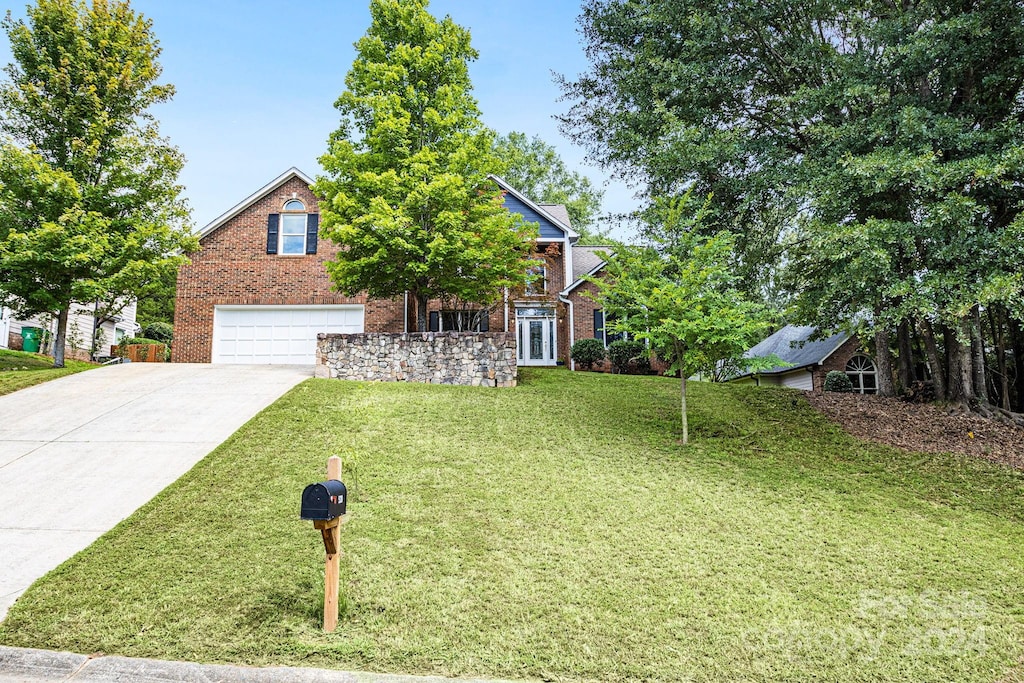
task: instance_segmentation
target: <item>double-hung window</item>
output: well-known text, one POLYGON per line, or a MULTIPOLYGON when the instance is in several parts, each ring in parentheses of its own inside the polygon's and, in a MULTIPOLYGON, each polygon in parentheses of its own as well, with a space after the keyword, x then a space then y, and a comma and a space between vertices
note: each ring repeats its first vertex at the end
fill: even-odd
POLYGON ((317 253, 317 233, 319 225, 319 215, 315 213, 308 213, 305 205, 301 200, 292 198, 285 203, 281 212, 268 215, 267 232, 267 253, 281 255, 304 255, 317 253))
POLYGON ((280 240, 278 253, 282 255, 301 255, 306 253, 306 240, 308 215, 302 202, 298 200, 290 200, 285 205, 281 217, 280 240))

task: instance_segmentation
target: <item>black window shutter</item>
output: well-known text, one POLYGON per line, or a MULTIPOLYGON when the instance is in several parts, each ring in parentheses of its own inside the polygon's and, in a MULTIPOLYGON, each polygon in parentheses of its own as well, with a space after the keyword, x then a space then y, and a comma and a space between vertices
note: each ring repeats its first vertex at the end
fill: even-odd
POLYGON ((317 254, 319 214, 308 214, 307 219, 306 250, 306 254, 317 254))
POLYGON ((267 228, 267 241, 266 254, 278 254, 279 214, 272 213, 268 215, 267 228))
POLYGON ((594 337, 603 340, 604 336, 604 315, 603 310, 594 310, 594 337))
POLYGON ((479 316, 479 332, 489 332, 489 313, 486 311, 482 311, 478 314, 479 316))
POLYGON ((429 314, 429 324, 428 328, 430 332, 438 332, 440 327, 439 322, 439 311, 430 311, 429 314))

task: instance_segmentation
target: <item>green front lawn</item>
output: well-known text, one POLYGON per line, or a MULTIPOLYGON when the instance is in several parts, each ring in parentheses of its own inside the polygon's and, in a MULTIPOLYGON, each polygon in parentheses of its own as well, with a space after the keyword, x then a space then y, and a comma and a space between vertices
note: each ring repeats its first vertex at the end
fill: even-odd
POLYGON ((94 364, 66 359, 66 367, 59 369, 53 368, 53 358, 48 356, 18 351, 0 350, 0 395, 8 394, 21 389, 67 375, 98 367, 94 364))
POLYGON ((854 441, 819 417, 796 392, 691 383, 691 447, 677 443, 677 381, 569 372, 527 371, 519 388, 506 390, 308 380, 254 419, 195 468, 101 540, 30 588, 0 627, 0 642, 8 645, 214 662, 319 666, 395 672, 558 680, 995 681, 1006 675, 1024 653, 1024 475, 965 458, 905 453, 854 441), (334 635, 320 631, 324 551, 318 532, 297 517, 302 487, 321 478, 327 455, 342 454, 352 495, 349 522, 343 529, 342 617, 334 635))

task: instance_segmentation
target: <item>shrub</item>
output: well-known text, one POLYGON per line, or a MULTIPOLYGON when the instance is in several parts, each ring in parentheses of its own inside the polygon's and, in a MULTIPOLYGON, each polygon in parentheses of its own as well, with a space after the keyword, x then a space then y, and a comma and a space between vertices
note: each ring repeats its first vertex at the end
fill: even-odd
POLYGON ((853 391, 852 380, 843 372, 834 370, 827 373, 824 383, 824 391, 831 392, 849 393, 853 391))
POLYGON ((120 345, 125 346, 135 344, 166 344, 162 341, 157 339, 144 337, 129 337, 121 340, 120 345))
POLYGON ((571 351, 571 358, 584 369, 592 369, 593 365, 602 361, 605 357, 605 349, 602 340, 591 338, 577 340, 572 346, 571 351))
POLYGON ((142 337, 160 341, 160 343, 170 343, 173 339, 173 325, 165 322, 157 321, 145 325, 142 329, 142 337))
POLYGON ((642 341, 630 340, 617 340, 608 346, 608 356, 615 372, 622 373, 628 373, 631 365, 636 373, 645 374, 650 371, 650 361, 649 352, 646 346, 642 341))

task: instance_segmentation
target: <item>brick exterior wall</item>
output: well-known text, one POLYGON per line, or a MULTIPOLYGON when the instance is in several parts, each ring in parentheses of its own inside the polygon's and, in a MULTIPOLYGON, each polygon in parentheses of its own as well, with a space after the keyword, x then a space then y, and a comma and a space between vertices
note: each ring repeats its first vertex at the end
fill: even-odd
POLYGON ((815 393, 823 391, 824 380, 828 372, 835 370, 845 371, 847 362, 854 356, 860 354, 866 355, 858 338, 854 336, 846 340, 821 366, 817 366, 812 374, 813 385, 815 393))
MULTIPOLYGON (((286 256, 266 253, 267 215, 281 212, 285 203, 294 197, 302 201, 310 212, 318 211, 318 200, 300 177, 293 177, 256 201, 201 240, 201 248, 178 273, 172 356, 174 362, 211 362, 213 340, 214 307, 228 305, 307 305, 364 304, 364 332, 405 333, 416 329, 415 303, 410 299, 407 310, 402 296, 392 300, 368 300, 366 296, 346 297, 334 292, 324 264, 335 257, 338 247, 329 240, 319 239, 316 255, 286 256)), ((540 243, 539 250, 547 262, 547 290, 542 294, 528 296, 520 292, 510 292, 508 307, 508 330, 505 325, 506 307, 502 304, 495 306, 488 319, 491 332, 507 331, 515 336, 515 304, 554 306, 558 317, 556 357, 568 365, 570 353, 568 306, 558 301, 558 293, 566 286, 564 245, 559 244, 558 253, 544 253, 548 244, 540 243)), ((592 307, 582 313, 577 309, 576 326, 590 326, 589 336, 593 336, 592 307)), ((443 307, 441 301, 430 301, 428 311, 440 311, 443 307)), ((578 290, 573 293, 574 301, 579 297, 578 290)))
POLYGON ((286 256, 266 253, 267 215, 281 211, 284 203, 294 196, 302 201, 310 212, 317 211, 318 202, 307 185, 299 177, 294 177, 255 202, 201 241, 201 250, 192 256, 192 262, 179 270, 175 314, 175 332, 172 360, 176 362, 211 362, 214 305, 276 305, 365 304, 365 330, 375 332, 402 332, 404 325, 402 300, 367 300, 365 296, 345 297, 334 291, 323 263, 336 255, 338 249, 330 240, 319 239, 316 255, 286 256))

